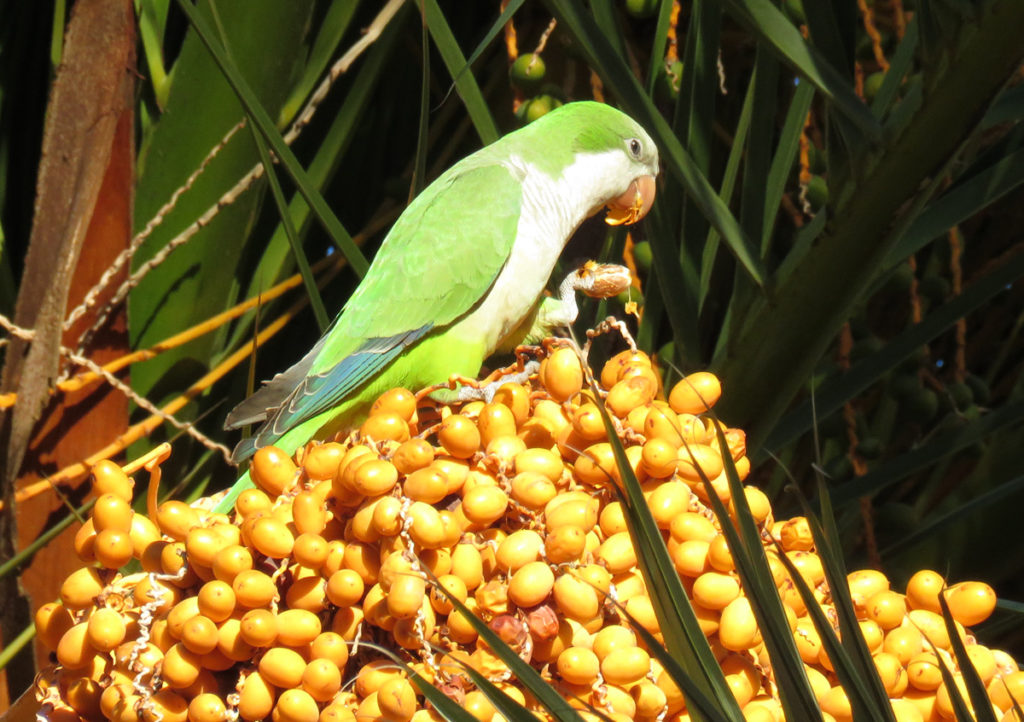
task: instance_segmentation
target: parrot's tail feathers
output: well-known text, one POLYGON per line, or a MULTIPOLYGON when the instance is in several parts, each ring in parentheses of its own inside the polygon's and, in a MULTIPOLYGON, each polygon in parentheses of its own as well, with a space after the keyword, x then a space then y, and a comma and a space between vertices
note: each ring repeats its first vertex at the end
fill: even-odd
POLYGON ((284 404, 309 373, 311 366, 325 343, 322 337, 305 356, 285 371, 277 374, 234 408, 226 417, 224 427, 228 430, 239 428, 246 425, 265 422, 277 408, 284 404))
POLYGON ((254 455, 258 449, 263 445, 258 442, 258 436, 253 436, 242 440, 237 444, 232 452, 231 460, 235 465, 239 465, 254 455))

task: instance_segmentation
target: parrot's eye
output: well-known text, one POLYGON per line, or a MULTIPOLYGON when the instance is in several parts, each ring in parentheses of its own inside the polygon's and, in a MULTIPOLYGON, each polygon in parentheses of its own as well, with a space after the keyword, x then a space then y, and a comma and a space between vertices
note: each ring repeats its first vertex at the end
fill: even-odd
POLYGON ((642 151, 642 144, 637 138, 633 138, 628 141, 628 146, 630 154, 635 158, 639 159, 642 151))

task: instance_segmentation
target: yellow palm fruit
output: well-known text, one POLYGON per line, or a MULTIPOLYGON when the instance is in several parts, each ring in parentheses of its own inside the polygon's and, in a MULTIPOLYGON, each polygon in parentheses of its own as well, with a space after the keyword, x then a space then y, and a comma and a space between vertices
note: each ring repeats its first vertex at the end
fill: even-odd
POLYGON ((987 685, 995 675, 996 671, 996 665, 994 656, 991 650, 984 646, 979 644, 967 644, 966 651, 973 667, 983 683, 987 685))
POLYGON ((820 636, 812 621, 808 617, 798 618, 794 632, 794 638, 797 649, 803 661, 808 664, 816 663, 823 648, 820 636))
POLYGON ((468 459, 481 448, 481 434, 474 421, 463 414, 450 414, 442 423, 438 433, 438 440, 447 454, 460 459, 468 459))
POLYGON ((392 462, 401 474, 410 474, 431 464, 435 456, 434 448, 426 440, 418 438, 412 438, 400 444, 392 456, 392 462))
POLYGON ((259 575, 266 577, 262 573, 249 570, 236 575, 235 580, 240 591, 237 595, 234 587, 221 580, 213 580, 206 583, 201 587, 197 595, 197 612, 216 622, 222 621, 230 616, 239 602, 247 606, 261 606, 259 605, 250 605, 241 599, 247 590, 244 579, 245 575, 259 575))
POLYGON ((135 558, 141 559, 147 548, 153 543, 161 540, 161 533, 157 526, 147 517, 141 514, 134 514, 132 517, 131 528, 129 535, 133 550, 132 553, 135 558))
POLYGON ((198 695, 189 702, 188 709, 188 717, 191 722, 223 722, 226 718, 227 711, 224 701, 217 695, 213 693, 203 693, 198 695))
POLYGON ((424 602, 426 590, 426 580, 420 573, 410 570, 396 574, 387 592, 386 605, 389 614, 396 619, 406 619, 414 617, 420 609, 424 602))
POLYGON ((88 563, 95 561, 94 548, 95 541, 97 534, 94 528, 92 518, 86 520, 76 533, 73 541, 73 545, 77 555, 83 562, 88 563))
POLYGON ((353 473, 352 486, 356 491, 369 497, 377 496, 388 493, 394 488, 398 480, 398 471, 392 463, 384 459, 370 459, 358 466, 353 473))
POLYGON ((451 551, 451 573, 459 577, 470 591, 474 590, 482 584, 484 578, 483 561, 480 551, 473 544, 457 544, 451 551))
POLYGON ((1015 671, 1002 676, 998 676, 991 681, 987 688, 990 700, 997 706, 1005 710, 1012 708, 1015 703, 1020 706, 1024 706, 1024 672, 1015 671))
POLYGON ((93 542, 93 553, 97 561, 108 569, 118 569, 126 564, 132 559, 134 548, 129 533, 109 528, 97 533, 93 542))
POLYGON ((184 722, 188 719, 189 703, 181 694, 165 687, 151 696, 144 705, 140 705, 143 722, 184 722))
POLYGON ((483 527, 489 526, 504 516, 508 506, 508 496, 500 487, 481 484, 464 493, 462 501, 462 510, 468 520, 483 527))
POLYGON ((514 532, 505 538, 500 544, 495 553, 495 558, 500 569, 506 572, 514 572, 529 562, 536 561, 539 557, 543 541, 540 535, 535 530, 523 529, 514 532))
POLYGON ((838 722, 848 722, 852 721, 852 712, 849 699, 845 691, 842 686, 836 685, 826 692, 819 700, 822 711, 830 715, 838 722))
POLYGON ((671 521, 669 529, 673 539, 680 541, 697 540, 710 543, 718 534, 712 522, 699 513, 687 511, 680 514, 671 521))
POLYGON ((387 441, 404 442, 410 438, 410 432, 407 420, 399 413, 392 411, 382 411, 367 418, 360 428, 360 435, 365 439, 378 442, 387 441))
POLYGON ((127 500, 115 493, 107 493, 98 497, 92 509, 92 520, 94 530, 98 533, 109 529, 127 534, 131 529, 131 520, 134 513, 127 500))
POLYGON ((918 629, 908 624, 907 626, 900 626, 888 631, 883 644, 883 650, 894 655, 905 665, 916 655, 925 650, 925 642, 924 637, 918 629))
POLYGON ((425 502, 429 504, 435 504, 448 495, 448 481, 446 477, 437 467, 427 466, 410 473, 402 485, 404 495, 415 501, 425 502))
POLYGON ((603 440, 607 438, 606 430, 599 409, 595 404, 587 402, 575 409, 572 414, 571 424, 573 431, 579 438, 591 443, 603 440))
POLYGON ((240 688, 238 707, 239 716, 248 722, 254 722, 265 719, 272 711, 276 698, 276 692, 273 686, 266 681, 258 671, 254 671, 245 675, 240 688))
POLYGON ((134 585, 133 594, 136 605, 144 604, 156 614, 164 614, 179 601, 182 595, 179 588, 165 584, 159 580, 151 579, 148 575, 134 585))
POLYGON ((596 654, 591 650, 584 647, 571 646, 567 648, 558 655, 556 665, 558 673, 562 678, 571 684, 584 685, 589 686, 596 681, 601 670, 601 664, 596 654))
POLYGON ((272 507, 270 499, 263 490, 256 488, 243 490, 237 498, 235 502, 235 509, 241 519, 245 519, 250 516, 259 512, 265 512, 269 513, 272 507))
POLYGON ((74 624, 74 620, 66 607, 61 602, 52 602, 42 605, 36 612, 34 618, 36 631, 40 639, 49 650, 55 651, 62 637, 74 624))
POLYGON ((561 613, 579 620, 590 620, 597 616, 601 608, 601 601, 595 588, 585 581, 569 571, 559 576, 555 581, 553 587, 553 596, 558 609, 561 613))
POLYGON ((917 706, 911 701, 907 699, 897 698, 890 698, 890 702, 896 722, 925 722, 925 719, 917 706))
POLYGON ((90 643, 87 622, 80 622, 69 628, 62 636, 56 648, 56 654, 58 662, 65 667, 71 669, 80 669, 90 664, 99 651, 90 643))
POLYGON ((109 460, 102 460, 90 469, 91 475, 92 492, 97 498, 108 493, 112 493, 129 503, 132 501, 134 483, 127 475, 120 466, 109 460))
POLYGON ((597 522, 599 513, 599 502, 587 493, 580 491, 569 491, 558 495, 545 506, 544 513, 544 520, 546 528, 549 533, 563 526, 570 525, 576 526, 587 532, 594 528, 597 522))
POLYGON ((650 658, 646 651, 636 646, 617 648, 608 653, 601 661, 601 672, 606 682, 623 686, 629 685, 638 681, 646 676, 650 671, 650 658))
POLYGON ((727 683, 738 704, 742 707, 747 705, 759 691, 761 686, 761 675, 750 658, 737 654, 729 654, 721 662, 721 667, 727 683))
POLYGON ((271 497, 276 498, 292 486, 297 476, 297 468, 288 454, 273 446, 267 446, 258 450, 253 457, 250 467, 252 481, 261 489, 271 497))
POLYGON ((554 584, 554 575, 547 563, 540 561, 533 561, 522 566, 513 574, 508 584, 508 598, 520 607, 530 607, 540 603, 550 594, 554 584))
POLYGON ((544 540, 544 548, 548 561, 558 564, 574 561, 579 559, 586 549, 587 534, 581 527, 570 524, 566 524, 553 530, 549 530, 544 540))
POLYGON ((596 556, 613 575, 626 571, 636 566, 637 562, 636 553, 633 547, 628 531, 622 531, 609 536, 598 548, 596 556))
POLYGON ((92 567, 83 567, 71 573, 63 582, 60 589, 60 599, 66 609, 77 610, 84 609, 92 605, 93 599, 103 591, 104 585, 99 570, 92 567))
POLYGON ((997 601, 995 591, 986 583, 969 581, 954 585, 945 592, 945 597, 951 613, 956 621, 966 626, 974 626, 986 620, 994 610, 997 601))
POLYGON ((706 372, 698 372, 688 375, 673 387, 669 396, 669 404, 676 413, 698 415, 713 407, 721 395, 721 386, 719 380, 713 374, 706 372))
POLYGON ((276 617, 273 613, 265 609, 254 609, 245 613, 239 621, 239 635, 246 643, 255 647, 269 647, 277 640, 278 627, 276 617))
POLYGON ((418 546, 431 549, 441 546, 445 542, 446 531, 439 512, 433 507, 422 502, 412 502, 406 514, 413 520, 408 532, 418 546))
POLYGON ((410 682, 403 678, 390 678, 377 691, 377 704, 385 718, 397 722, 406 722, 412 718, 417 708, 416 694, 410 682))
POLYGON ((315 700, 319 702, 329 702, 340 689, 342 681, 341 673, 338 667, 333 661, 323 658, 314 658, 308 663, 303 671, 301 680, 302 688, 315 700))
POLYGON ((723 647, 731 651, 744 651, 753 647, 760 641, 760 633, 749 601, 744 595, 735 599, 722 609, 719 632, 719 640, 723 647))
POLYGON ((903 595, 890 590, 882 590, 867 598, 863 606, 864 611, 868 618, 874 621, 884 630, 892 629, 900 625, 906 615, 907 609, 903 595))
MULTIPOLYGON (((724 467, 722 459, 716 446, 705 444, 687 444, 679 447, 677 454, 677 474, 682 478, 692 484, 695 493, 701 494, 703 490, 703 480, 701 474, 709 480, 713 481, 721 475, 724 467)), ((727 498, 722 500, 728 502, 727 498)))
POLYGON ((880 679, 889 697, 901 697, 909 683, 909 677, 906 670, 895 655, 881 651, 872 657, 880 679))
POLYGON ((720 572, 732 572, 735 568, 735 563, 729 550, 727 539, 724 534, 718 534, 710 541, 708 551, 708 563, 715 569, 720 572))
MULTIPOLYGON (((950 646, 949 638, 942 615, 925 609, 913 609, 907 614, 909 622, 923 633, 926 639, 939 648, 948 650, 950 646)), ((965 636, 961 631, 961 640, 965 636)))
POLYGON ((481 435, 481 442, 484 447, 488 446, 492 440, 502 437, 515 436, 517 429, 517 424, 515 415, 511 409, 503 403, 497 401, 484 405, 478 417, 477 425, 481 435))
POLYGON ((258 669, 263 679, 279 688, 286 689, 300 687, 302 675, 306 665, 305 661, 299 653, 286 647, 275 646, 267 650, 261 658, 258 665, 258 669))
POLYGON ((908 606, 912 609, 924 609, 940 614, 941 608, 937 599, 945 584, 944 578, 936 572, 926 569, 916 572, 907 583, 906 596, 908 606))
POLYGON ((600 528, 602 535, 606 538, 614 534, 627 530, 627 526, 621 502, 615 501, 604 505, 599 514, 598 525, 600 528))
POLYGON ((512 479, 511 486, 512 497, 517 503, 534 510, 542 509, 545 505, 557 495, 558 491, 553 482, 545 476, 536 472, 520 472, 512 479))
POLYGON ((272 718, 273 722, 317 722, 320 712, 315 699, 303 689, 293 689, 285 689, 278 698, 273 709, 272 718))
POLYGON ((187 649, 182 643, 178 643, 169 649, 163 658, 162 677, 169 686, 175 689, 182 689, 190 686, 196 681, 202 668, 201 656, 187 649))
POLYGON ((722 610, 731 602, 739 596, 741 592, 738 580, 732 576, 718 572, 708 572, 701 575, 694 580, 692 595, 692 599, 706 608, 716 610, 722 610))
POLYGON ((310 643, 321 633, 321 623, 317 615, 305 610, 297 609, 290 609, 278 612, 276 617, 277 633, 277 640, 281 644, 297 648, 310 643))
POLYGON ((238 544, 225 546, 215 554, 211 568, 216 578, 230 584, 239 573, 253 568, 253 558, 249 548, 238 544))

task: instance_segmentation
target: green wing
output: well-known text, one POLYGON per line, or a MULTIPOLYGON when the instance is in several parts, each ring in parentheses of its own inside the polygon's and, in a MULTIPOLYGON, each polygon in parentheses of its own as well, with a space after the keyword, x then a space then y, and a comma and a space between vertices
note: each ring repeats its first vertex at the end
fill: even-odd
POLYGON ((363 281, 317 347, 293 368, 278 376, 229 416, 229 424, 235 426, 260 420, 260 408, 269 413, 266 424, 234 453, 235 461, 240 461, 303 422, 333 408, 388 365, 394 358, 435 328, 445 327, 465 314, 487 293, 509 256, 516 237, 521 204, 521 178, 499 163, 483 165, 473 157, 449 170, 411 203, 389 232, 363 281))

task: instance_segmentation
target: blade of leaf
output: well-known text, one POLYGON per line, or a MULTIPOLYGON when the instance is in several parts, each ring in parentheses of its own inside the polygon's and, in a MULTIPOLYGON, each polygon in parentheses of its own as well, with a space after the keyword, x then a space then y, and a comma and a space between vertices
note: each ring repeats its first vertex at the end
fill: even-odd
POLYGON ((669 652, 682 662, 687 674, 696 682, 704 695, 712 699, 730 719, 740 719, 742 715, 706 640, 662 538, 627 458, 623 447, 594 383, 590 382, 622 480, 623 489, 613 484, 622 501, 624 513, 640 566, 669 652))
POLYGON ((799 30, 768 0, 725 0, 733 16, 763 43, 773 50, 780 59, 815 87, 843 116, 847 118, 871 141, 881 140, 881 127, 879 123, 840 72, 800 35, 799 30))
POLYGON ((967 651, 947 602, 944 591, 938 595, 938 599, 945 628, 950 641, 950 645, 960 673, 964 681, 977 722, 999 722, 992 710, 992 703, 985 687, 967 651))
POLYGON ((267 179, 284 228, 292 250, 293 256, 302 278, 304 286, 321 333, 326 332, 330 322, 314 277, 294 225, 269 152, 264 141, 253 128, 253 137, 259 151, 267 179))
POLYGON ((799 149, 799 141, 814 95, 814 87, 807 83, 798 82, 780 133, 780 137, 765 183, 765 214, 762 227, 761 248, 762 258, 766 255, 769 249, 769 243, 781 200, 799 149))
MULTIPOLYGON (((720 522, 721 532, 726 538, 734 562, 775 670, 781 699, 787 718, 805 720, 821 719, 821 712, 809 683, 789 627, 760 536, 754 520, 720 423, 711 410, 707 411, 714 420, 718 446, 723 461, 738 529, 733 524, 728 510, 694 456, 690 453, 705 489, 707 497, 720 522)), ((683 445, 689 452, 689 444, 683 445)))
POLYGON ((320 79, 321 75, 330 62, 333 55, 349 27, 359 5, 359 0, 334 0, 328 7, 322 19, 317 25, 317 34, 301 76, 295 84, 291 94, 282 106, 278 115, 278 127, 282 128, 290 123, 320 79))
POLYGON ((251 120, 263 136, 330 237, 339 247, 353 268, 360 276, 364 275, 369 265, 362 253, 326 203, 291 150, 284 142, 275 125, 247 83, 227 56, 205 19, 188 0, 178 0, 178 5, 183 11, 237 95, 251 120))
POLYGON ((1024 181, 1024 148, 999 159, 988 168, 979 172, 963 183, 956 184, 926 207, 891 250, 885 261, 885 267, 894 266, 918 251, 935 238, 988 206, 1020 186, 1024 181))
POLYGON ((427 571, 427 575, 437 590, 452 604, 476 631, 492 652, 502 660, 519 682, 536 697, 537 701, 554 716, 559 719, 570 720, 582 720, 579 715, 535 669, 524 661, 481 619, 465 606, 458 598, 453 595, 427 571))
POLYGON ((872 494, 898 482, 917 470, 928 467, 938 460, 980 441, 996 430, 1018 423, 1024 418, 1024 402, 1018 401, 1008 403, 975 420, 965 423, 961 428, 935 435, 926 442, 904 454, 879 464, 866 474, 842 485, 832 493, 835 506, 845 505, 863 496, 872 494))
POLYGON ((484 96, 472 74, 463 74, 460 70, 468 64, 436 0, 422 0, 428 29, 470 116, 481 141, 486 145, 496 141, 500 135, 484 96))
MULTIPOLYGON (((825 418, 855 396, 869 387, 924 345, 994 297, 1005 292, 1008 286, 1024 275, 1024 253, 1009 259, 1001 266, 975 281, 959 295, 926 316, 921 322, 910 327, 894 338, 879 351, 857 363, 841 376, 826 383, 815 392, 814 402, 819 418, 825 418)), ((765 449, 778 450, 810 429, 813 423, 811 401, 805 401, 782 419, 765 442, 765 449)))

